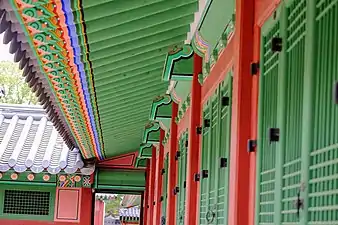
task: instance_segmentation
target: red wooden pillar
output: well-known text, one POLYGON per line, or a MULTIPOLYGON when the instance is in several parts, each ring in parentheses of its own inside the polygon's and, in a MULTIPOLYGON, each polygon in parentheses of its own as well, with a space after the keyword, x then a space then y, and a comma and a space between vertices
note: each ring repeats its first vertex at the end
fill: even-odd
POLYGON ((233 92, 232 117, 231 145, 230 158, 230 171, 229 194, 229 212, 228 225, 245 225, 249 224, 249 207, 248 203, 250 186, 249 178, 250 168, 250 158, 247 149, 247 142, 250 138, 251 134, 251 106, 252 76, 250 73, 250 66, 253 56, 253 35, 254 13, 254 0, 236 0, 236 18, 234 42, 234 69, 233 92))
POLYGON ((194 54, 194 67, 192 84, 191 99, 190 121, 189 126, 189 142, 187 165, 187 173, 186 188, 187 192, 186 199, 185 224, 195 225, 197 221, 197 205, 198 194, 197 190, 198 186, 196 181, 194 181, 194 174, 198 173, 199 165, 199 151, 200 137, 195 130, 200 126, 201 116, 201 86, 198 80, 198 76, 202 71, 202 58, 196 54, 194 54))
POLYGON ((94 219, 94 225, 103 225, 104 223, 104 218, 105 214, 104 210, 105 206, 104 207, 104 202, 100 200, 95 200, 94 219))
POLYGON ((157 181, 156 197, 155 201, 156 203, 154 211, 155 211, 154 224, 160 224, 161 214, 161 199, 163 179, 162 173, 164 157, 164 147, 162 143, 165 135, 165 133, 163 129, 160 130, 159 148, 159 152, 157 160, 156 183, 157 181))
MULTIPOLYGON (((256 151, 250 153, 250 177, 249 182, 250 180, 249 201, 249 225, 254 225, 255 221, 255 210, 256 188, 256 151)), ((252 78, 252 102, 251 107, 252 105, 251 112, 251 140, 257 140, 258 118, 258 105, 259 83, 259 78, 258 74, 252 78)), ((255 24, 254 31, 254 38, 253 61, 255 62, 259 62, 260 56, 260 28, 255 24)))
POLYGON ((146 225, 148 223, 148 219, 149 203, 149 194, 150 188, 149 190, 150 180, 150 160, 147 160, 146 175, 146 181, 144 197, 143 206, 143 225, 146 225))
POLYGON ((147 224, 149 225, 153 225, 154 207, 154 203, 153 205, 154 199, 155 180, 156 162, 156 148, 157 147, 153 146, 152 151, 152 156, 150 164, 150 175, 149 194, 149 201, 148 203, 149 207, 149 211, 147 220, 147 224))
POLYGON ((167 205, 166 224, 169 225, 175 225, 176 213, 176 199, 173 193, 173 191, 176 185, 176 165, 175 156, 177 149, 177 125, 175 121, 176 116, 177 117, 178 110, 178 106, 174 101, 172 104, 172 113, 170 131, 169 161, 168 170, 168 192, 167 194, 168 198, 167 205))

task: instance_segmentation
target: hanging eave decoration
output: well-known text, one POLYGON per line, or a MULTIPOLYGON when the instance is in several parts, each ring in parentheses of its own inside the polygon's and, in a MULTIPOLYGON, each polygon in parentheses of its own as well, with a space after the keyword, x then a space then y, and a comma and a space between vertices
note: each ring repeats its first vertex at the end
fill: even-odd
POLYGON ((180 48, 174 49, 167 54, 162 77, 164 81, 168 81, 172 80, 177 81, 183 80, 188 81, 192 80, 193 66, 193 48, 189 45, 185 44, 187 45, 184 45, 180 48))
POLYGON ((159 143, 160 131, 160 126, 159 122, 149 122, 145 127, 145 128, 143 136, 143 143, 153 144, 157 144, 159 143))
POLYGON ((78 33, 84 34, 84 27, 81 15, 74 17, 73 10, 81 11, 80 2, 67 0, 58 1, 54 0, 10 0, 0 2, 0 33, 5 32, 4 37, 5 44, 11 42, 10 53, 15 53, 14 60, 19 63, 29 85, 38 97, 40 102, 46 110, 50 119, 66 141, 69 146, 78 146, 84 158, 91 158, 104 159, 102 136, 99 124, 99 117, 95 98, 93 80, 85 77, 92 78, 92 72, 88 65, 88 52, 86 40, 82 39, 78 33))
POLYGON ((169 129, 170 125, 171 118, 172 104, 172 100, 170 95, 168 94, 164 94, 166 95, 159 96, 154 99, 151 108, 149 119, 151 121, 155 121, 159 122, 161 128, 166 131, 169 129))
POLYGON ((137 158, 136 162, 135 163, 135 168, 138 168, 143 169, 147 167, 147 158, 139 158, 141 157, 137 158))

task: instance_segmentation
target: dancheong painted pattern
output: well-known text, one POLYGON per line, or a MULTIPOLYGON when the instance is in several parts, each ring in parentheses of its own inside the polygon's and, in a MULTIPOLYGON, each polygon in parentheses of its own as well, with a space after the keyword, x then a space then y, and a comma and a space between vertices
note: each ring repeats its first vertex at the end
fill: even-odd
POLYGON ((75 18, 72 12, 80 9, 79 2, 67 0, 61 1, 52 1, 46 0, 42 1, 30 0, 23 1, 19 0, 15 1, 13 0, 11 4, 17 9, 16 13, 25 32, 28 37, 28 41, 34 52, 41 70, 47 78, 51 87, 72 131, 76 138, 84 156, 89 158, 94 156, 101 159, 105 156, 102 151, 102 142, 101 135, 98 128, 98 114, 96 106, 95 95, 92 91, 94 87, 90 67, 82 62, 87 62, 88 52, 84 39, 78 38, 77 32, 83 32, 83 21, 81 21, 81 15, 75 18), (90 152, 85 150, 89 149, 94 149, 90 152), (90 75, 87 80, 86 75, 90 75))

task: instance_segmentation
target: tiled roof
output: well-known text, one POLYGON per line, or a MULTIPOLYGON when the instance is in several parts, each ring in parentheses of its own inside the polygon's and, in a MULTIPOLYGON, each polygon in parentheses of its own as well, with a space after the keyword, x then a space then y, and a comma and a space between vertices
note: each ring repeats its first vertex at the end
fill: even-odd
POLYGON ((140 214, 140 210, 138 206, 134 206, 136 207, 126 208, 121 208, 119 211, 119 215, 122 220, 125 221, 139 220, 140 214))
POLYGON ((1 105, 0 106, 0 172, 5 172, 12 169, 19 173, 28 170, 28 169, 35 173, 39 173, 45 170, 52 174, 56 174, 62 171, 69 173, 74 173, 80 170, 84 174, 93 172, 93 169, 84 166, 81 155, 78 149, 69 149, 53 125, 48 119, 42 108, 38 106, 1 105))
POLYGON ((131 207, 136 206, 141 204, 141 195, 124 195, 124 196, 121 202, 121 206, 124 207, 131 207))

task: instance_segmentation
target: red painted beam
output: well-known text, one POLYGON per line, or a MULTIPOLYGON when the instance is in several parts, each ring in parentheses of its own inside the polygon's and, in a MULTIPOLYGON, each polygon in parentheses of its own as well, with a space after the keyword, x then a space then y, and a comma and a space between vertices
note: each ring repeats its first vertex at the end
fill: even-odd
POLYGON ((153 146, 152 151, 152 156, 150 164, 150 175, 149 194, 149 200, 148 204, 149 206, 147 222, 148 225, 153 225, 154 207, 153 203, 154 201, 154 197, 155 191, 154 193, 155 187, 155 180, 156 162, 156 147, 153 146))
POLYGON ((177 136, 178 140, 179 138, 182 134, 183 132, 187 131, 187 130, 189 126, 191 106, 190 108, 189 106, 183 116, 179 122, 177 126, 177 136))
POLYGON ((255 0, 255 22, 260 28, 263 24, 268 18, 275 10, 279 4, 280 4, 281 0, 255 0))
POLYGON ((176 199, 173 193, 176 183, 176 165, 175 156, 177 149, 177 125, 175 121, 178 111, 178 106, 177 104, 173 102, 172 108, 172 112, 170 134, 169 158, 168 173, 168 194, 167 192, 168 198, 167 206, 166 223, 168 225, 175 225, 176 217, 176 199))
POLYGON ((124 169, 133 170, 135 169, 134 165, 138 155, 138 151, 137 151, 129 153, 125 154, 124 154, 107 159, 100 161, 97 163, 97 167, 100 168, 119 169, 124 169))
POLYGON ((228 43, 224 50, 221 52, 219 58, 217 62, 211 69, 210 73, 205 80, 202 87, 202 105, 213 95, 218 86, 225 78, 233 63, 234 42, 233 39, 235 38, 231 38, 228 43))
POLYGON ((162 143, 165 135, 165 132, 162 128, 160 131, 159 148, 159 152, 157 160, 156 183, 157 182, 156 194, 156 198, 155 203, 156 201, 155 210, 154 224, 160 224, 161 214, 161 200, 162 190, 163 180, 163 176, 161 172, 163 168, 164 156, 164 147, 162 143))
POLYGON ((189 127, 189 143, 187 164, 186 197, 185 223, 185 224, 194 225, 197 223, 197 200, 198 196, 197 189, 198 186, 196 181, 194 181, 194 174, 198 173, 199 165, 199 157, 200 135, 197 134, 196 129, 200 126, 201 116, 201 86, 198 80, 198 76, 202 71, 202 58, 196 54, 194 54, 194 67, 191 94, 190 122, 189 127))
POLYGON ((236 0, 236 18, 234 42, 234 69, 232 109, 232 121, 230 161, 229 203, 228 225, 249 225, 249 207, 248 203, 250 186, 249 180, 250 166, 250 158, 247 149, 247 142, 251 135, 251 117, 250 113, 252 108, 251 106, 252 76, 250 73, 250 67, 253 57, 253 43, 254 5, 254 0, 236 0))
POLYGON ((145 189, 143 205, 143 223, 144 225, 148 223, 147 221, 148 221, 149 201, 149 197, 150 175, 150 161, 148 158, 147 162, 146 173, 146 180, 145 189))

